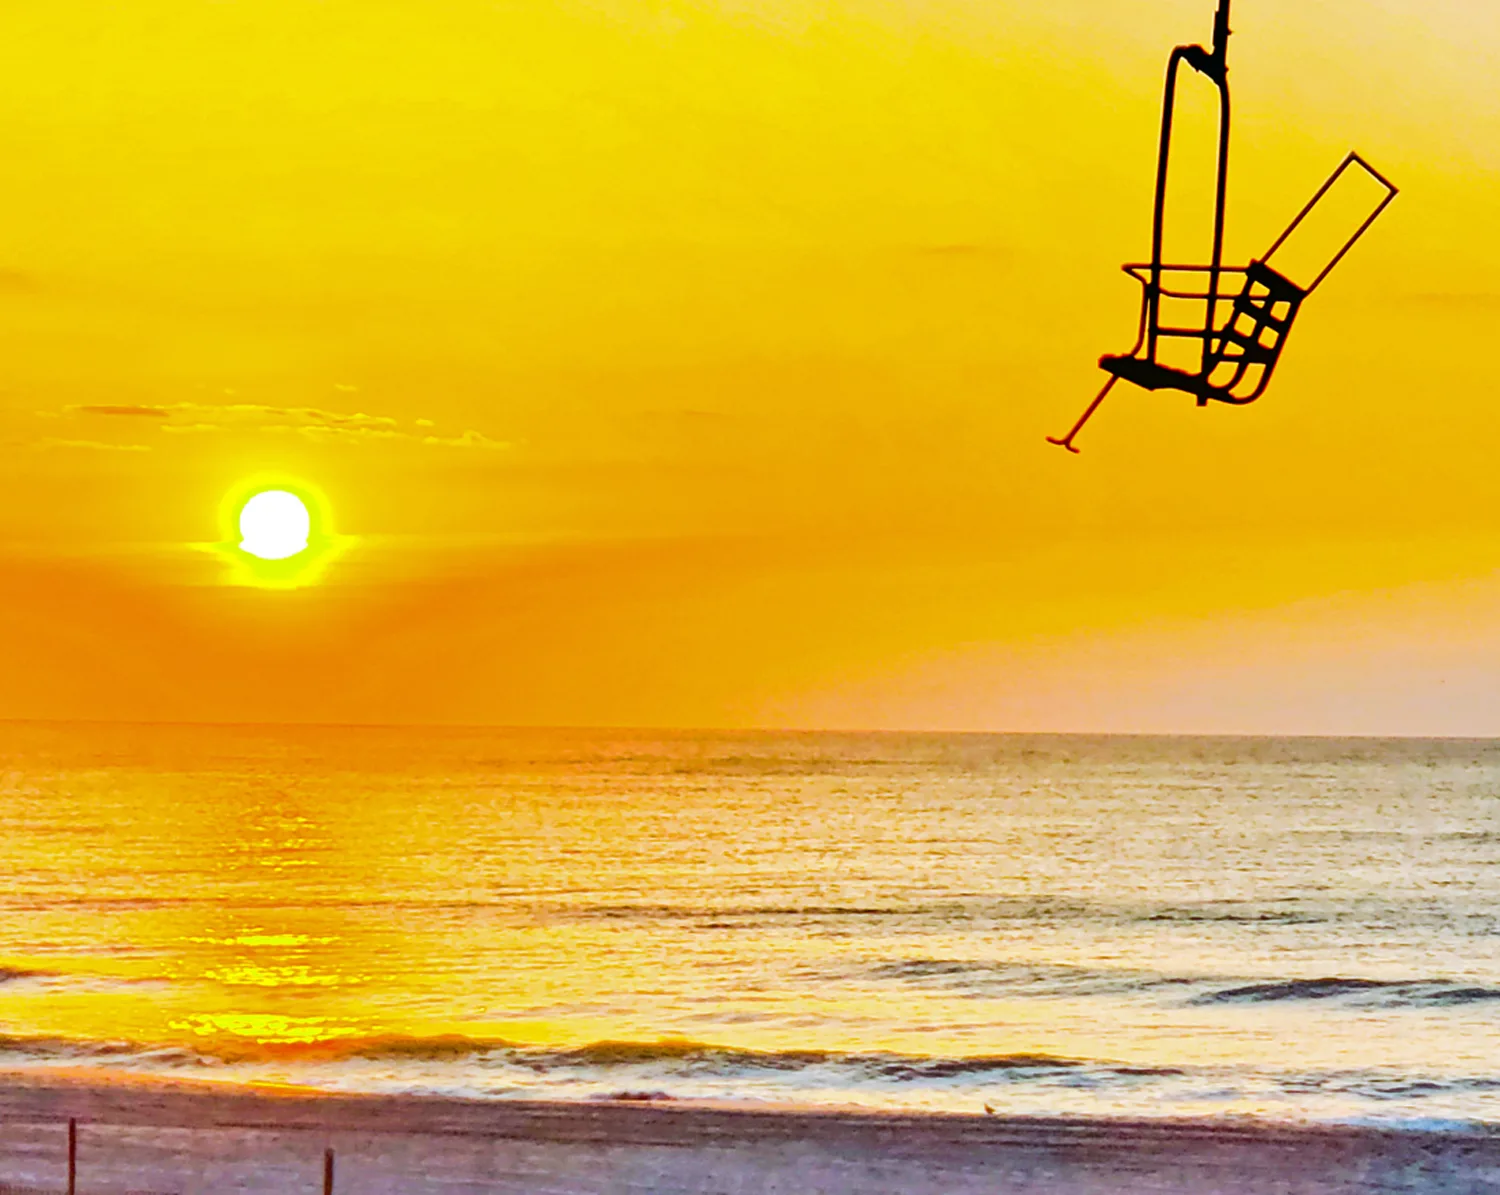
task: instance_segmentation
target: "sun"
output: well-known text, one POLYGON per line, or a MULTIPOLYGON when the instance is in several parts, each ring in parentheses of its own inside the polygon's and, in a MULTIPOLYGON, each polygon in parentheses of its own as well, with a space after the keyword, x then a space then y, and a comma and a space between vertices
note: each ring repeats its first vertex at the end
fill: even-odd
POLYGON ((330 566, 358 543, 357 538, 337 532, 329 499, 321 488, 302 479, 274 473, 244 479, 224 494, 219 507, 220 539, 204 546, 218 555, 228 567, 223 583, 272 590, 299 590, 322 582, 330 566))
POLYGON ((289 559, 307 550, 312 528, 311 515, 305 503, 297 495, 285 490, 263 490, 251 496, 240 510, 238 521, 241 550, 261 560, 276 561, 289 559))

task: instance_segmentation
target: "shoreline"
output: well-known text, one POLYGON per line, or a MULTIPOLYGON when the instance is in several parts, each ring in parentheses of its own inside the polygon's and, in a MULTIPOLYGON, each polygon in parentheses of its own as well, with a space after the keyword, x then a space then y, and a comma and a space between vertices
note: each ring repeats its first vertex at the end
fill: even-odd
POLYGON ((489 1098, 431 1092, 378 1092, 346 1091, 278 1081, 153 1074, 102 1067, 0 1068, 0 1122, 13 1102, 30 1109, 50 1104, 79 1109, 63 1116, 82 1116, 92 1108, 132 1124, 130 1104, 175 1109, 193 1106, 195 1119, 237 1108, 275 1110, 268 1122, 223 1120, 226 1127, 282 1127, 286 1122, 284 1110, 297 1105, 299 1123, 324 1110, 334 1121, 367 1124, 368 1131, 408 1131, 380 1127, 382 1106, 400 1106, 412 1131, 502 1136, 512 1122, 567 1121, 570 1113, 619 1108, 624 1116, 744 1117, 746 1121, 869 1124, 951 1125, 984 1138, 984 1129, 1043 1129, 1086 1136, 1091 1131, 1165 1137, 1245 1137, 1261 1140, 1368 1136, 1500 1143, 1500 1123, 1434 1121, 1435 1128, 1399 1123, 1276 1120, 1245 1115, 1194 1118, 1173 1116, 1156 1117, 989 1114, 939 1109, 901 1108, 743 1099, 687 1098, 655 1093, 623 1093, 616 1097, 547 1098, 507 1096, 489 1098))
POLYGON ((0 1183, 62 1190, 68 1117, 79 1121, 80 1192, 316 1191, 324 1148, 336 1150, 342 1189, 372 1195, 431 1192, 579 1195, 624 1191, 683 1195, 701 1191, 956 1195, 1001 1189, 1048 1195, 1189 1195, 1431 1193, 1500 1190, 1500 1128, 1464 1132, 1230 1121, 1072 1119, 755 1106, 679 1101, 470 1100, 433 1095, 372 1095, 56 1072, 0 1074, 0 1183))

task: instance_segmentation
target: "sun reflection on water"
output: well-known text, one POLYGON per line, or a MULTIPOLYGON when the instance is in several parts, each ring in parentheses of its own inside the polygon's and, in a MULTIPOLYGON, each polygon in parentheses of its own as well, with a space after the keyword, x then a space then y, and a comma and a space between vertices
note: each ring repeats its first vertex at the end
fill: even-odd
POLYGON ((204 971, 203 976, 229 986, 248 986, 269 988, 292 987, 336 987, 344 980, 338 975, 326 973, 316 973, 306 966, 263 967, 252 964, 243 964, 204 971))
POLYGON ((191 1034, 200 1038, 228 1038, 263 1044, 310 1044, 358 1036, 360 1030, 347 1024, 338 1024, 330 1017, 301 1017, 264 1013, 217 1013, 196 1015, 168 1023, 171 1029, 191 1034))
POLYGON ((201 944, 233 946, 278 946, 325 945, 337 941, 332 937, 314 937, 304 934, 277 934, 248 933, 237 936, 225 938, 209 937, 188 937, 183 940, 201 944))

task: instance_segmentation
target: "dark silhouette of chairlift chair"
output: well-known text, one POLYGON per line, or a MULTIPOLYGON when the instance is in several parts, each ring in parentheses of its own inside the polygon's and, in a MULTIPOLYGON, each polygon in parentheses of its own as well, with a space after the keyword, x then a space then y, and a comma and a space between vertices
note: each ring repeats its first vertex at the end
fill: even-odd
POLYGON ((1322 282, 1394 199, 1398 189, 1355 152, 1344 160, 1261 259, 1239 268, 1222 265, 1231 115, 1227 60, 1230 0, 1219 0, 1211 52, 1196 44, 1173 49, 1167 70, 1154 206, 1152 261, 1122 267, 1143 289, 1138 339, 1129 353, 1101 357, 1100 365, 1111 377, 1066 437, 1047 439, 1076 453, 1073 440, 1118 382, 1123 379, 1148 390, 1177 389, 1194 396, 1201 407, 1213 400, 1240 406, 1257 400, 1267 389, 1302 303, 1322 282), (1162 262, 1166 198, 1178 73, 1184 63, 1206 76, 1217 88, 1219 99, 1219 133, 1212 259, 1207 265, 1175 265, 1162 262), (1277 271, 1271 263, 1275 255, 1347 171, 1355 166, 1367 172, 1386 192, 1381 202, 1305 288, 1277 271), (1202 304, 1202 323, 1187 328, 1162 323, 1162 299, 1202 304), (1196 342, 1199 350, 1196 373, 1161 362, 1159 353, 1174 341, 1196 342))

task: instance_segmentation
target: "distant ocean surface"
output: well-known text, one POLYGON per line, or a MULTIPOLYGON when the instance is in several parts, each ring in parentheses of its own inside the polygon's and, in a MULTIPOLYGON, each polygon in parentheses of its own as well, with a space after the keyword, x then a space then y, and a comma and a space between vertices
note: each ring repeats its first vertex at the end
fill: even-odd
POLYGON ((701 1098, 1069 1116, 1231 1117, 1434 1126, 1500 1125, 1500 742, 806 734, 709 734, 0 724, 0 1070, 89 1067, 175 1077, 508 1098, 701 1098))

